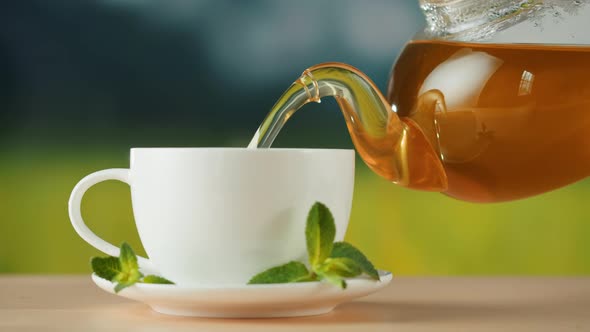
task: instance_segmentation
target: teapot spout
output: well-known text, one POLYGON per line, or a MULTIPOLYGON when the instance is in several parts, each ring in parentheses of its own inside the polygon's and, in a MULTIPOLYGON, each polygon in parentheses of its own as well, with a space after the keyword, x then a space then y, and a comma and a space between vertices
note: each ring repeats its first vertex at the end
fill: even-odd
MULTIPOLYGON (((432 142, 436 135, 425 134, 419 124, 410 118, 400 118, 372 81, 358 69, 342 63, 325 63, 308 68, 297 81, 290 86, 273 107, 250 143, 251 148, 262 148, 269 147, 284 124, 299 108, 310 102, 320 102, 321 98, 330 96, 335 98, 341 110, 354 146, 365 163, 377 174, 395 183, 409 188, 432 191, 445 191, 447 187, 447 178, 439 155, 437 142, 432 142)), ((420 115, 417 119, 432 121, 432 126, 425 126, 429 130, 434 127, 434 111, 426 112, 419 111, 420 115)))

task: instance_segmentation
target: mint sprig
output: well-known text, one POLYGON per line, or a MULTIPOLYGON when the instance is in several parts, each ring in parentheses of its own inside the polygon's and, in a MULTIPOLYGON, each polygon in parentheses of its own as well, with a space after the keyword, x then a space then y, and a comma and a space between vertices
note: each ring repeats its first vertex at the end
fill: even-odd
POLYGON ((108 257, 93 257, 91 260, 91 265, 93 270, 95 274, 102 278, 110 281, 121 271, 121 267, 118 258, 110 256, 108 257))
MULTIPOLYGON (((308 265, 297 261, 293 261, 271 268, 260 273, 251 278, 248 284, 266 284, 317 281, 324 280, 345 289, 347 287, 346 278, 353 278, 364 273, 374 280, 380 280, 378 272, 373 265, 360 250, 346 242, 334 242, 336 230, 333 216, 328 208, 320 202, 316 202, 311 208, 308 214, 305 232, 308 255, 308 265)), ((171 281, 157 275, 149 275, 145 276, 140 272, 137 257, 131 246, 124 242, 120 247, 120 257, 92 257, 91 262, 92 269, 97 276, 115 283, 114 289, 116 293, 137 283, 164 284, 175 284, 171 281)))
POLYGON ((106 257, 93 257, 91 260, 91 266, 95 274, 100 277, 116 284, 114 289, 116 293, 139 282, 141 283, 162 284, 172 284, 174 283, 162 277, 152 275, 144 276, 139 270, 139 266, 137 261, 137 257, 130 245, 125 242, 120 246, 120 254, 119 258, 110 256, 106 257))
POLYGON ((328 208, 320 202, 316 202, 309 211, 305 232, 308 255, 309 268, 303 263, 294 261, 268 269, 254 276, 248 283, 253 284, 286 283, 324 280, 345 289, 347 285, 345 278, 350 278, 358 276, 364 273, 374 280, 380 280, 378 272, 362 252, 349 243, 343 242, 334 242, 336 230, 333 216, 328 208))

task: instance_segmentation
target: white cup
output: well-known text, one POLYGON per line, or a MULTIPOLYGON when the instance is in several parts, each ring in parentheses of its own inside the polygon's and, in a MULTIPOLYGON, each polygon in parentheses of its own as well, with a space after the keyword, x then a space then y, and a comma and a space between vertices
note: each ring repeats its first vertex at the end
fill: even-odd
POLYGON ((133 148, 131 152, 131 165, 129 169, 109 169, 96 172, 85 177, 74 188, 69 201, 69 215, 74 228, 83 239, 99 250, 109 255, 118 256, 120 249, 96 236, 85 224, 81 215, 80 206, 83 195, 94 184, 108 180, 118 180, 130 184, 133 210, 137 229, 149 259, 140 258, 140 268, 149 273, 156 273, 181 285, 214 285, 245 284, 254 275, 268 268, 294 260, 306 261, 305 226, 308 211, 315 201, 323 202, 333 213, 337 229, 336 240, 342 240, 347 228, 351 208, 354 180, 354 151, 330 149, 258 149, 232 148, 133 148))

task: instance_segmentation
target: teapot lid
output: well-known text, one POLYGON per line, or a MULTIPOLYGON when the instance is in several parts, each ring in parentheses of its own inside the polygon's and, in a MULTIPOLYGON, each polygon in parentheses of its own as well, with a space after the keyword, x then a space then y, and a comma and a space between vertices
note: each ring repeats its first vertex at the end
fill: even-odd
POLYGON ((414 38, 421 39, 440 39, 470 42, 505 43, 569 44, 573 45, 578 44, 586 45, 590 44, 590 1, 586 0, 497 0, 493 1, 485 0, 419 0, 421 8, 426 18, 426 28, 414 38))

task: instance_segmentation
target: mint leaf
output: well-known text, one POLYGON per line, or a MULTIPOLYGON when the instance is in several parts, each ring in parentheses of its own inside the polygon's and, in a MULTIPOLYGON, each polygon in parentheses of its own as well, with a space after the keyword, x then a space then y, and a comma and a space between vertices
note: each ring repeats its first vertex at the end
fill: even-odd
POLYGON ((362 270, 360 266, 353 260, 345 257, 339 258, 328 258, 324 263, 319 269, 322 274, 334 274, 346 278, 355 277, 361 274, 362 270))
POLYGON ((311 276, 307 268, 302 262, 292 261, 289 263, 271 268, 258 274, 251 278, 248 284, 262 284, 285 283, 303 281, 310 281, 305 279, 311 276))
POLYGON ((380 280, 379 274, 373 265, 359 249, 348 243, 344 242, 336 242, 333 246, 332 252, 330 257, 335 258, 347 258, 354 261, 358 265, 362 271, 375 280, 380 280))
POLYGON ((117 274, 121 272, 121 266, 120 268, 119 258, 110 256, 108 257, 93 257, 91 260, 91 266, 95 274, 101 278, 111 281, 117 274))
POLYGON ((155 284, 174 284, 173 282, 169 280, 159 276, 153 275, 146 275, 141 281, 142 283, 155 284))
POLYGON ((305 231, 307 248, 309 257, 309 262, 313 268, 323 262, 331 255, 336 229, 334 219, 329 209, 323 204, 317 201, 312 207, 309 212, 305 231))
POLYGON ((115 289, 116 294, 123 289, 128 287, 138 282, 143 276, 139 270, 138 262, 137 261, 137 257, 130 245, 125 242, 121 245, 120 251, 119 262, 121 270, 111 281, 117 282, 115 289))
POLYGON ((137 257, 133 250, 129 244, 124 241, 121 246, 120 251, 119 261, 121 265, 121 271, 129 272, 140 269, 139 268, 137 260, 137 257))

